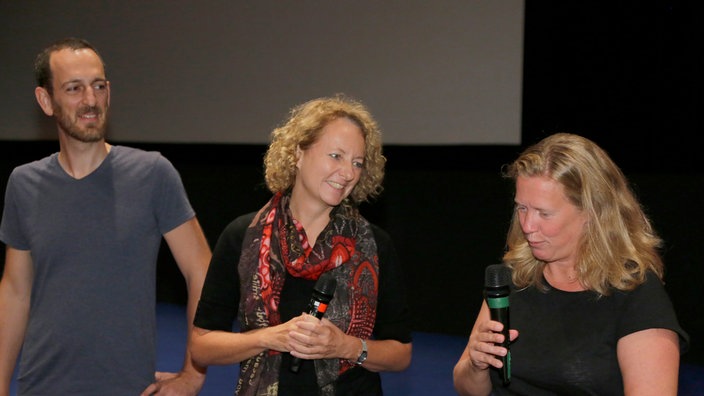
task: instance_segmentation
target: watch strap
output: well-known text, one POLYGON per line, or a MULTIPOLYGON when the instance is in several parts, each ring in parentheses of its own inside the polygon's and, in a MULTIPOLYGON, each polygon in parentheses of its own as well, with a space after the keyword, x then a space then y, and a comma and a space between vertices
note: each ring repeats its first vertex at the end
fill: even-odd
POLYGON ((367 348, 367 344, 365 340, 360 338, 360 340, 362 344, 362 351, 359 356, 355 362, 355 365, 362 365, 362 364, 367 358, 368 351, 367 348))

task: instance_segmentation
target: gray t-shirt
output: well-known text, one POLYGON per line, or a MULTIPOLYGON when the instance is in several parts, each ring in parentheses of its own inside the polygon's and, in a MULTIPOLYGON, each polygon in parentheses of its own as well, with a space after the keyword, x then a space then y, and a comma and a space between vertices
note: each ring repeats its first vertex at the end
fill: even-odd
POLYGON ((18 383, 20 394, 43 395, 137 395, 154 380, 156 346, 155 303, 156 263, 162 235, 195 216, 178 173, 169 161, 159 154, 121 146, 113 146, 103 163, 91 174, 80 180, 73 179, 59 165, 56 153, 43 159, 15 168, 8 181, 0 233, 0 240, 17 250, 30 250, 34 267, 34 276, 29 319, 19 366, 18 383))

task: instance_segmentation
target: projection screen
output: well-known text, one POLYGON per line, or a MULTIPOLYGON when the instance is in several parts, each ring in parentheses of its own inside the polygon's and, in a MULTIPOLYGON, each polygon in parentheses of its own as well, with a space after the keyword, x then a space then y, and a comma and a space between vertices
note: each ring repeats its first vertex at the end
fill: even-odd
POLYGON ((128 142, 225 143, 258 144, 267 143, 270 130, 283 121, 292 106, 317 97, 344 93, 365 103, 380 123, 386 144, 411 145, 520 145, 524 7, 523 0, 359 1, 174 1, 160 0, 138 1, 0 1, 0 140, 54 140, 56 132, 52 121, 42 114, 34 99, 33 59, 38 51, 53 40, 66 36, 84 37, 96 45, 105 61, 112 91, 109 140, 128 142))

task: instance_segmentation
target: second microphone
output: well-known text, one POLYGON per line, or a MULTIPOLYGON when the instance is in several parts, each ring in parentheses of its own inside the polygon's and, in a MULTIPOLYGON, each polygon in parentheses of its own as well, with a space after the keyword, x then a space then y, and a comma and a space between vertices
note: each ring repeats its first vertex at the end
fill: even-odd
MULTIPOLYGON (((332 300, 337 283, 336 279, 328 272, 321 274, 314 287, 312 297, 308 306, 308 314, 312 315, 319 319, 323 317, 331 300, 332 300)), ((291 362, 290 371, 298 374, 302 360, 302 359, 294 357, 291 362)))

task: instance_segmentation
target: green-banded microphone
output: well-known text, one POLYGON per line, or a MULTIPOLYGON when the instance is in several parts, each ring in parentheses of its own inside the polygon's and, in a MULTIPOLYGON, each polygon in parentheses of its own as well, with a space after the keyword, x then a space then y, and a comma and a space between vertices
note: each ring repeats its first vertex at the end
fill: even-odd
POLYGON ((510 322, 509 317, 509 303, 511 272, 510 268, 503 264, 494 264, 486 267, 485 274, 485 287, 484 294, 490 311, 491 319, 503 323, 503 328, 504 342, 499 345, 507 349, 507 355, 498 357, 503 362, 503 367, 499 370, 499 374, 504 386, 509 385, 511 378, 511 355, 509 346, 510 342, 509 335, 510 322))

